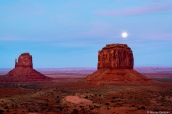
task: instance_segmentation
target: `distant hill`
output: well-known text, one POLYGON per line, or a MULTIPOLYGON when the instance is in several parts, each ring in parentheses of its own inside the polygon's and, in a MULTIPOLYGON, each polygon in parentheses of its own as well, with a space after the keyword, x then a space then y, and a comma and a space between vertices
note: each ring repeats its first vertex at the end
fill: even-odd
POLYGON ((172 74, 172 67, 169 67, 159 66, 157 67, 135 67, 134 69, 139 72, 142 73, 156 73, 159 72, 157 73, 162 72, 171 72, 172 74))
MULTIPOLYGON (((55 73, 65 73, 63 72, 68 73, 92 73, 98 69, 96 68, 34 68, 38 71, 44 74, 55 73)), ((134 67, 135 70, 141 73, 155 73, 159 72, 163 73, 163 72, 167 73, 169 73, 167 72, 172 73, 172 67, 168 67, 159 66, 155 67, 134 67)), ((0 75, 3 75, 8 73, 12 68, 0 68, 0 75)))

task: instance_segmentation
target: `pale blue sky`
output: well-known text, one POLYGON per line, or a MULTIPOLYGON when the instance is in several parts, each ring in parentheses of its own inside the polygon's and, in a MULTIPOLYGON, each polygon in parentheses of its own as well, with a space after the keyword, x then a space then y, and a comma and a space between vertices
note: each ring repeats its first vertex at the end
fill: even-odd
POLYGON ((74 67, 97 67, 97 60, 98 50, 100 50, 108 43, 125 43, 133 50, 135 62, 135 66, 172 66, 172 0, 104 0, 39 0, 0 0, 0 68, 14 68, 14 61, 22 52, 29 52, 33 57, 34 68, 51 68, 74 67), (122 38, 121 33, 125 30, 129 35, 126 39, 122 38))

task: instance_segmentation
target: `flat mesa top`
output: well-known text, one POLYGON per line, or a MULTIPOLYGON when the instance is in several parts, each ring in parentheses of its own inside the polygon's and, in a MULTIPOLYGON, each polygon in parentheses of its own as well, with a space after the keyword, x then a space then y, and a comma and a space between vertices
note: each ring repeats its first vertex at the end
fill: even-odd
POLYGON ((29 52, 24 52, 26 53, 22 53, 21 55, 30 55, 29 52))
POLYGON ((125 48, 130 50, 130 49, 127 44, 121 44, 115 43, 117 44, 106 44, 106 46, 102 49, 106 49, 117 48, 125 48))

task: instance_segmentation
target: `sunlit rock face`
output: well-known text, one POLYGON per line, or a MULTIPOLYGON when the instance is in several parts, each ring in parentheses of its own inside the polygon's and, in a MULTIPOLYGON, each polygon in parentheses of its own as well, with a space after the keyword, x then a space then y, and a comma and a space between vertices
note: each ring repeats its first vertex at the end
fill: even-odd
POLYGON ((91 83, 94 84, 102 84, 119 83, 142 83, 150 81, 151 80, 136 71, 133 69, 134 65, 134 59, 132 50, 126 45, 128 44, 108 44, 98 52, 98 60, 97 71, 89 75, 85 78, 86 81, 91 83))
POLYGON ((126 45, 128 44, 108 44, 98 52, 98 69, 133 69, 134 61, 132 50, 126 45))

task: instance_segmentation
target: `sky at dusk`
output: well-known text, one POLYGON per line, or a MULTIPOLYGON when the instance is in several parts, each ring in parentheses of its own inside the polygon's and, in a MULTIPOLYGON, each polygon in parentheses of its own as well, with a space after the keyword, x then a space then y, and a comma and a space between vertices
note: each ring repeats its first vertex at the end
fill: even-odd
POLYGON ((134 66, 172 66, 172 0, 0 0, 0 68, 13 68, 15 59, 22 53, 28 52, 32 55, 34 68, 53 68, 76 67, 97 67, 98 57, 98 51, 102 49, 106 44, 117 43, 122 43, 127 44, 132 49, 134 56, 134 66), (124 38, 120 37, 122 32, 128 32, 128 37, 124 38))

